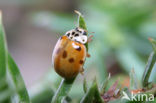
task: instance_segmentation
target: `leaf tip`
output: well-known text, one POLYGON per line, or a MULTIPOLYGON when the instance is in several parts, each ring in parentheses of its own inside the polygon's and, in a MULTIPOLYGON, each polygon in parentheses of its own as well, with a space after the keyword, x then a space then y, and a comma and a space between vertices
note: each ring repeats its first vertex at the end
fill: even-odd
POLYGON ((82 15, 78 10, 74 10, 74 12, 80 16, 82 15))

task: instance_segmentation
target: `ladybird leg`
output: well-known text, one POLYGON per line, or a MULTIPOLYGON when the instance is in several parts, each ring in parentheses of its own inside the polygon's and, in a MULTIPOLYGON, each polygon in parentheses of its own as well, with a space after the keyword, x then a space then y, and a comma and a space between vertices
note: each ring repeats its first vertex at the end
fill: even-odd
POLYGON ((88 38, 87 43, 91 42, 92 40, 93 35, 90 35, 88 38))
POLYGON ((81 75, 84 75, 84 69, 83 66, 80 70, 81 75))
POLYGON ((86 57, 88 57, 89 59, 90 55, 87 51, 86 57))

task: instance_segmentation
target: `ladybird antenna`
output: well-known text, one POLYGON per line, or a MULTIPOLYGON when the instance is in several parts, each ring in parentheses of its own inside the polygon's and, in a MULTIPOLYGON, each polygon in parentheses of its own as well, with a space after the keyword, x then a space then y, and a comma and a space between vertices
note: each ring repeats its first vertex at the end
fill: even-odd
POLYGON ((90 32, 88 33, 94 34, 96 32, 90 32))
POLYGON ((83 30, 86 32, 92 34, 96 33, 94 32, 88 32, 88 30, 83 30))

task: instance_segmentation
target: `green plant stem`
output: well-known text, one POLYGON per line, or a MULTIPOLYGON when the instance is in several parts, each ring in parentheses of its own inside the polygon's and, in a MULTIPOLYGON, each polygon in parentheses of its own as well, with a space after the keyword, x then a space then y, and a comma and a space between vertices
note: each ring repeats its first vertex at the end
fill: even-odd
POLYGON ((76 78, 74 78, 69 80, 63 79, 62 80, 59 87, 54 96, 51 103, 61 103, 61 102, 64 97, 65 99, 68 94, 70 90, 75 79, 76 78))
POLYGON ((147 65, 146 63, 146 67, 142 78, 142 83, 143 87, 148 87, 149 82, 149 78, 151 74, 151 72, 156 61, 156 53, 154 52, 152 52, 149 57, 148 60, 147 65))
POLYGON ((88 87, 87 83, 86 78, 84 78, 83 83, 83 89, 84 93, 86 93, 88 89, 88 87))

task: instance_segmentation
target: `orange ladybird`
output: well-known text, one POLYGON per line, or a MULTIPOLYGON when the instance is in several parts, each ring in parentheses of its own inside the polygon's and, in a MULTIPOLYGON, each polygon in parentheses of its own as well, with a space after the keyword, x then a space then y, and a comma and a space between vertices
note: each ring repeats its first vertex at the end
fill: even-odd
POLYGON ((84 30, 80 28, 75 28, 77 29, 73 29, 67 32, 66 33, 64 36, 60 37, 60 38, 56 44, 56 45, 53 52, 52 56, 52 60, 55 71, 61 76, 67 79, 69 79, 75 77, 79 72, 82 73, 83 73, 84 70, 83 67, 85 60, 86 56, 90 56, 89 55, 87 52, 87 48, 86 50, 85 44, 89 41, 91 41, 91 35, 88 39, 87 34, 88 33, 84 30))

